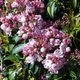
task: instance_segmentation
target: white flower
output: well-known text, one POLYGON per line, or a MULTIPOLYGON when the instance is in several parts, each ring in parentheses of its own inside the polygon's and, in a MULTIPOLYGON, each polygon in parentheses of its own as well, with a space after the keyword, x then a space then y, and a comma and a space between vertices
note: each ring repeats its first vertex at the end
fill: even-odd
POLYGON ((13 16, 12 12, 11 14, 10 12, 7 17, 6 15, 6 18, 11 19, 13 16))
POLYGON ((2 30, 6 30, 6 28, 5 24, 2 24, 1 27, 2 30))
POLYGON ((32 38, 29 42, 30 45, 33 46, 37 44, 35 40, 33 39, 32 38))
POLYGON ((48 30, 45 34, 46 38, 47 37, 51 36, 51 32, 49 31, 48 30))
POLYGON ((36 54, 34 54, 34 56, 37 60, 39 63, 42 59, 42 57, 40 55, 36 54))
POLYGON ((24 16, 22 16, 21 19, 20 23, 21 22, 25 22, 26 21, 26 17, 24 16))
POLYGON ((56 46, 60 45, 60 41, 61 43, 60 39, 55 39, 55 41, 54 45, 56 46))
POLYGON ((49 59, 53 57, 52 54, 48 53, 46 56, 46 59, 49 59))
POLYGON ((18 36, 20 36, 25 32, 21 31, 19 31, 17 32, 18 36))
POLYGON ((45 52, 46 50, 45 46, 44 48, 43 46, 40 50, 41 52, 45 52))
POLYGON ((9 27, 7 28, 6 29, 6 35, 7 33, 10 37, 11 33, 11 28, 9 27))
POLYGON ((28 56, 27 58, 26 56, 26 63, 29 63, 34 64, 35 60, 36 59, 32 56, 28 56))
POLYGON ((66 53, 66 49, 67 45, 66 43, 61 43, 60 46, 60 52, 62 53, 66 53))
POLYGON ((52 63, 52 61, 47 59, 45 59, 44 62, 44 68, 49 69, 51 67, 52 63))
POLYGON ((67 47, 66 50, 66 52, 70 52, 71 51, 70 47, 67 47))
POLYGON ((18 7, 20 5, 18 3, 14 1, 11 5, 12 8, 18 7))
POLYGON ((50 38, 50 45, 53 45, 54 43, 54 38, 50 38))
POLYGON ((58 58, 64 57, 63 56, 63 54, 59 51, 61 50, 57 49, 54 51, 54 55, 58 58))
POLYGON ((50 73, 52 74, 56 73, 54 74, 58 74, 58 69, 56 63, 53 63, 49 69, 50 73))
POLYGON ((22 37, 23 39, 27 39, 28 37, 28 35, 27 34, 23 34, 22 37))

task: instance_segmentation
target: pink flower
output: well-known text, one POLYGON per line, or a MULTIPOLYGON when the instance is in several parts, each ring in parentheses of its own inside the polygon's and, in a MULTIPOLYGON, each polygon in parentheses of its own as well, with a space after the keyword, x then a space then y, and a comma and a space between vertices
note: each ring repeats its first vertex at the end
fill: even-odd
POLYGON ((43 62, 42 60, 42 64, 44 65, 44 68, 49 69, 51 67, 52 63, 52 61, 47 59, 46 58, 43 62))
POLYGON ((11 33, 11 28, 7 27, 9 28, 6 28, 6 35, 7 33, 10 37, 11 33))
POLYGON ((13 14, 11 13, 9 13, 8 16, 6 16, 7 19, 11 19, 13 16, 13 14))
POLYGON ((21 19, 20 23, 21 22, 23 22, 21 23, 26 22, 26 17, 24 16, 22 16, 21 19))
POLYGON ((4 1, 0 0, 0 5, 4 4, 3 3, 3 2, 4 1))
POLYGON ((70 52, 71 51, 70 47, 67 47, 66 50, 66 52, 70 52))
POLYGON ((22 37, 23 39, 27 39, 28 37, 28 35, 27 34, 23 34, 22 37))
POLYGON ((54 43, 54 38, 50 38, 50 40, 49 40, 51 45, 55 44, 54 43))
POLYGON ((46 50, 45 46, 44 48, 43 46, 40 50, 41 52, 45 52, 46 50))
POLYGON ((20 36, 25 32, 21 31, 19 31, 17 32, 18 36, 20 36))
POLYGON ((38 54, 34 54, 34 56, 37 60, 38 62, 42 61, 42 57, 38 54))
POLYGON ((58 58, 60 58, 64 56, 60 51, 61 50, 57 49, 54 51, 54 55, 58 58))
POLYGON ((2 24, 0 28, 3 30, 6 30, 6 28, 5 24, 2 24))
POLYGON ((56 46, 60 45, 60 41, 61 43, 60 39, 55 39, 55 41, 54 45, 56 46))
POLYGON ((18 7, 20 5, 18 3, 14 1, 11 5, 12 8, 18 7))
POLYGON ((29 63, 34 64, 35 60, 36 59, 32 56, 28 56, 27 58, 26 56, 26 63, 29 63))

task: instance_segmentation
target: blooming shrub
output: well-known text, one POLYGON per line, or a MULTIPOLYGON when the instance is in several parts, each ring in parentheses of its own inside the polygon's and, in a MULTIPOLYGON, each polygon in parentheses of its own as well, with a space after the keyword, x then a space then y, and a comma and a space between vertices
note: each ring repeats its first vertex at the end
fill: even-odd
MULTIPOLYGON (((63 21, 57 20, 54 22, 53 22, 50 20, 46 20, 43 18, 44 14, 48 16, 49 17, 51 10, 49 13, 49 8, 48 6, 48 11, 49 15, 45 14, 45 8, 46 4, 44 0, 3 0, 5 1, 0 1, 0 6, 4 5, 3 6, 0 10, 0 28, 1 30, 0 35, 1 55, 0 53, 1 63, 1 79, 8 80, 27 80, 46 80, 50 79, 51 80, 55 79, 56 73, 58 76, 56 79, 60 78, 63 79, 64 79, 67 74, 70 73, 69 77, 72 79, 76 79, 80 76, 75 77, 76 75, 76 74, 73 70, 73 75, 72 77, 72 72, 70 71, 70 67, 69 67, 65 70, 65 66, 69 66, 73 67, 74 63, 73 65, 70 61, 72 60, 75 61, 72 56, 73 56, 77 57, 73 54, 71 43, 73 46, 73 37, 72 35, 71 37, 69 33, 66 33, 64 32, 60 29, 57 28, 64 28, 61 26, 70 25, 70 18, 63 17, 62 20, 63 21), (69 70, 64 74, 61 76, 60 77, 61 70, 64 70, 64 72, 67 70, 69 70), (9 64, 5 63, 8 61, 9 64), (5 67, 5 70, 2 69, 5 67)), ((51 16, 54 17, 52 13, 55 12, 52 10, 51 16)), ((74 31, 74 33, 73 35, 76 33, 74 31)), ((78 52, 77 55, 79 55, 78 52)), ((58 4, 59 5, 62 3, 58 4)), ((51 9, 53 9, 52 7, 51 9)), ((73 28, 72 30, 74 30, 73 28)), ((52 2, 51 3, 52 5, 52 2)), ((79 24, 79 21, 78 22, 79 24)))

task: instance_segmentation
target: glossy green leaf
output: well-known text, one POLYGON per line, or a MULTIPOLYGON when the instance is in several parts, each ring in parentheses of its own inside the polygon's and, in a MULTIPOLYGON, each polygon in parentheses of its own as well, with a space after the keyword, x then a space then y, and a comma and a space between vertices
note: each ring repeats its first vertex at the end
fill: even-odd
POLYGON ((54 12, 55 14, 54 10, 55 12, 55 2, 54 2, 51 7, 51 16, 54 17, 54 12))
POLYGON ((77 0, 73 0, 73 7, 76 8, 77 6, 77 0))
POLYGON ((8 74, 10 73, 6 70, 7 71, 3 71, 2 74, 8 74))
POLYGON ((58 79, 58 75, 54 74, 54 80, 58 79))
POLYGON ((21 49, 27 44, 20 44, 16 46, 15 46, 12 51, 12 53, 17 53, 21 51, 21 49))
POLYGON ((20 37, 19 38, 16 34, 13 38, 13 41, 14 39, 16 43, 19 41, 20 37))
POLYGON ((15 44, 9 44, 9 51, 11 51, 13 49, 14 45, 15 44))
POLYGON ((51 11, 50 7, 47 7, 47 11, 51 18, 51 11))
POLYGON ((75 77, 76 75, 74 71, 70 71, 70 75, 71 77, 75 77))
POLYGON ((50 78, 51 76, 51 74, 49 72, 47 75, 46 73, 46 78, 50 78))
POLYGON ((16 60, 18 58, 16 56, 12 55, 11 55, 7 57, 3 60, 16 60))
POLYGON ((15 80, 16 72, 12 72, 9 76, 9 80, 15 80))
POLYGON ((29 69, 32 69, 34 65, 35 64, 30 64, 29 69))
POLYGON ((7 76, 6 78, 2 79, 4 80, 8 80, 7 76))
POLYGON ((35 75, 38 71, 39 68, 36 64, 35 67, 34 73, 35 75))

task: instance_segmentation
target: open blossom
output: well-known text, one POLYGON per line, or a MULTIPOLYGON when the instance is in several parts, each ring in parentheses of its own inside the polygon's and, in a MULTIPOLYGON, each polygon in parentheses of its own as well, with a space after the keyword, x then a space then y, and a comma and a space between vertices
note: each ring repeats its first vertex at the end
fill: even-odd
POLYGON ((22 37, 23 39, 27 39, 28 37, 28 35, 27 34, 23 34, 22 37))
POLYGON ((26 57, 26 63, 29 63, 34 64, 35 60, 35 57, 31 56, 27 56, 29 57, 26 57))
POLYGON ((61 41, 59 39, 55 39, 55 44, 54 42, 55 46, 61 45, 60 44, 61 41))
POLYGON ((45 47, 43 47, 39 50, 42 52, 45 52, 46 48, 45 50, 45 47))
POLYGON ((67 44, 65 43, 61 43, 60 46, 60 52, 62 53, 66 53, 67 44))
POLYGON ((52 61, 47 59, 46 59, 41 63, 44 64, 44 68, 49 69, 51 67, 52 63, 52 61))
POLYGON ((9 28, 6 28, 6 35, 7 33, 10 37, 11 33, 11 28, 7 27, 9 28))
POLYGON ((57 49, 54 51, 54 55, 58 58, 65 56, 63 55, 65 54, 61 53, 59 49, 57 49))
POLYGON ((66 50, 66 52, 70 52, 71 51, 70 47, 67 47, 66 50))
POLYGON ((5 24, 2 24, 1 27, 2 30, 6 30, 6 28, 5 24))
POLYGON ((19 5, 15 0, 11 5, 12 8, 18 7, 19 5))
POLYGON ((42 61, 42 57, 38 54, 34 54, 34 56, 38 62, 42 61))
POLYGON ((13 16, 12 12, 11 14, 10 12, 6 17, 7 19, 11 19, 13 16))

